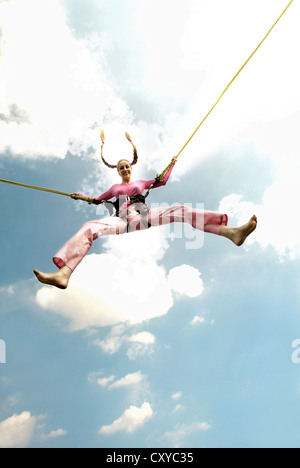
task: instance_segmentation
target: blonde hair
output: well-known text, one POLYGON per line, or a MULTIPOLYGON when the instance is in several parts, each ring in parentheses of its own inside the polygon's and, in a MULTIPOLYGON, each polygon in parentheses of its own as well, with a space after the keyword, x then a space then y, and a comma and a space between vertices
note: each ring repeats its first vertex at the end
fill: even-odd
MULTIPOLYGON (((104 164, 108 167, 113 169, 117 168, 118 170, 118 166, 120 162, 120 161, 125 160, 127 161, 127 159, 122 159, 115 165, 109 164, 104 158, 103 153, 103 149, 105 141, 104 129, 100 129, 100 135, 102 143, 101 148, 101 158, 104 164)), ((136 147, 132 141, 130 136, 128 132, 125 132, 126 137, 133 147, 133 161, 130 163, 129 163, 131 166, 136 164, 138 161, 138 155, 136 147)))

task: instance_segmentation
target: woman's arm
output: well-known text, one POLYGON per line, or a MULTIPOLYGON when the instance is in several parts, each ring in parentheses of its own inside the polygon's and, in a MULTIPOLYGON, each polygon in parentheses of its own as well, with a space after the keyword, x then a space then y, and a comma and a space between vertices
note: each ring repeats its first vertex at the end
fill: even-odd
POLYGON ((165 175, 163 177, 161 181, 156 183, 156 179, 154 179, 147 181, 143 181, 145 182, 144 189, 149 189, 155 182, 155 188, 157 188, 166 185, 168 181, 172 171, 177 161, 177 159, 175 156, 172 160, 172 163, 165 175))
MULTIPOLYGON (((114 197, 115 196, 113 192, 113 187, 110 188, 110 189, 102 194, 98 197, 97 198, 91 197, 91 201, 92 203, 97 205, 101 203, 103 201, 107 201, 114 197)), ((81 194, 77 193, 74 193, 70 196, 74 199, 81 199, 78 197, 83 197, 88 198, 81 194)))
POLYGON ((103 201, 107 201, 114 197, 115 197, 114 191, 112 186, 110 189, 99 196, 100 197, 95 198, 93 203, 97 205, 101 203, 103 201))

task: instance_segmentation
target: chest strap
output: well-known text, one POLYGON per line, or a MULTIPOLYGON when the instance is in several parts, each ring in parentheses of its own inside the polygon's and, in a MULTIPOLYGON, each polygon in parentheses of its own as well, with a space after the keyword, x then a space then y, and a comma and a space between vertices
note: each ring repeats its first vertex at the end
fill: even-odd
POLYGON ((120 212, 120 207, 125 203, 129 201, 130 202, 130 206, 133 205, 137 205, 137 211, 141 213, 141 214, 145 213, 146 214, 149 210, 145 202, 146 196, 145 196, 138 194, 133 196, 127 197, 122 197, 118 198, 115 202, 110 201, 98 200, 94 199, 93 202, 94 205, 104 204, 107 209, 108 209, 110 216, 114 215, 115 216, 119 216, 120 212))

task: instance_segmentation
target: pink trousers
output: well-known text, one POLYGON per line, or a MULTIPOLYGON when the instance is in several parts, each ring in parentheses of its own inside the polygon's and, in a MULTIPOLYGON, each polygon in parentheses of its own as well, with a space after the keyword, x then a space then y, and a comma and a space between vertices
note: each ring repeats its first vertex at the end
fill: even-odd
POLYGON ((91 248, 93 241, 102 236, 109 235, 115 235, 142 230, 148 229, 149 227, 160 226, 176 222, 186 222, 196 229, 213 234, 219 235, 221 226, 226 226, 228 221, 227 215, 210 211, 195 209, 185 205, 178 205, 165 208, 162 207, 150 209, 146 215, 142 215, 134 211, 123 217, 111 217, 90 221, 84 224, 81 228, 59 251, 52 260, 59 269, 67 265, 73 272, 91 248))

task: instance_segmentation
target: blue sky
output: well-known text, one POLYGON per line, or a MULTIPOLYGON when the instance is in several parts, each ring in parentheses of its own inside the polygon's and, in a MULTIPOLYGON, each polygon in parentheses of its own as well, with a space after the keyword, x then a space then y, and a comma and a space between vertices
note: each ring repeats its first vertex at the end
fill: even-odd
MULTIPOLYGON (((241 249, 222 238, 211 236, 197 237, 195 232, 181 226, 165 228, 98 240, 73 276, 67 292, 40 285, 33 276, 32 269, 53 270, 52 255, 88 220, 104 216, 102 210, 67 198, 1 184, 0 269, 0 341, 5 344, 6 363, 0 363, 0 447, 299 447, 300 368, 293 356, 293 342, 300 339, 299 290, 300 274, 298 205, 300 180, 298 131, 300 114, 298 46, 299 42, 299 5, 295 1, 268 39, 180 157, 167 186, 151 192, 149 203, 203 203, 206 209, 228 213, 230 225, 237 226, 256 212, 259 222, 257 230, 241 249)), ((287 4, 283 0, 226 1, 130 0, 1 0, 0 5, 1 30, 0 95, 0 178, 66 191, 97 195, 118 181, 118 175, 100 164, 99 127, 106 128, 105 156, 112 162, 132 154, 124 133, 128 129, 139 151, 139 164, 134 167, 134 177, 147 179, 160 172, 177 152, 287 4)))

